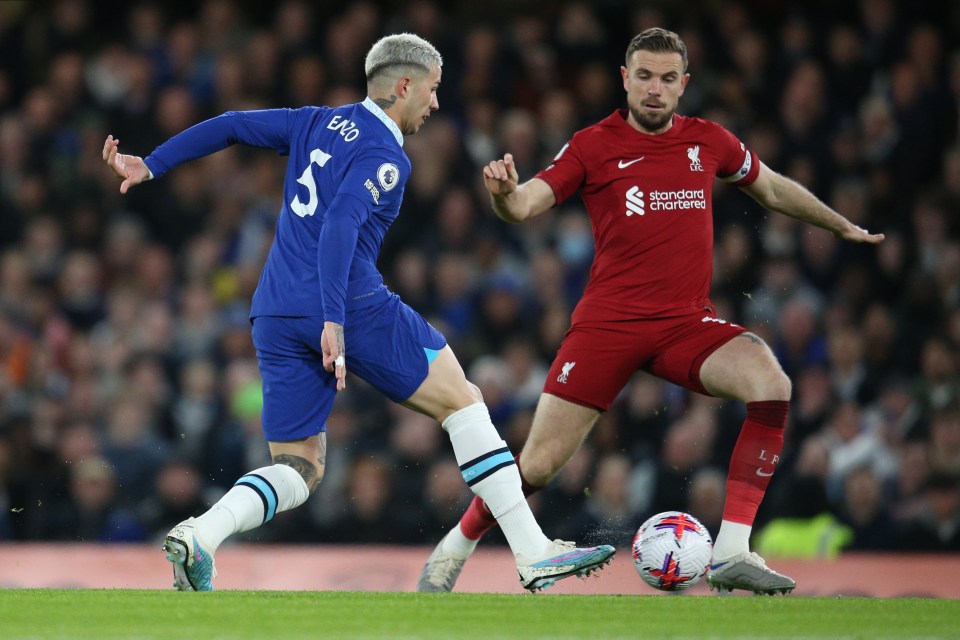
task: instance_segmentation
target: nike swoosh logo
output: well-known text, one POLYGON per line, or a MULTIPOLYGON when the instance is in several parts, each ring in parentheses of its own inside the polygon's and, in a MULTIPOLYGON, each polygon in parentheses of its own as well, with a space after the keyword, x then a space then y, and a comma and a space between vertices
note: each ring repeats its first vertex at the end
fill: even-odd
POLYGON ((618 162, 618 167, 621 169, 625 168, 631 165, 644 159, 643 155, 642 157, 632 160, 624 162, 622 160, 618 162))
POLYGON ((768 473, 763 472, 759 467, 756 471, 756 475, 762 477, 768 477, 773 475, 772 471, 768 473))

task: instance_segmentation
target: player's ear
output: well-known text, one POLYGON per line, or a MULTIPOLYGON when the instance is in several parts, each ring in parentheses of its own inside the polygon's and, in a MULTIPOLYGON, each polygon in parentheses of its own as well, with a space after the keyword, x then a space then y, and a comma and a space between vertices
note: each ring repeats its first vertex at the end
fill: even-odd
POLYGON ((412 80, 409 76, 401 76, 398 80, 395 87, 398 98, 407 98, 411 89, 412 80))

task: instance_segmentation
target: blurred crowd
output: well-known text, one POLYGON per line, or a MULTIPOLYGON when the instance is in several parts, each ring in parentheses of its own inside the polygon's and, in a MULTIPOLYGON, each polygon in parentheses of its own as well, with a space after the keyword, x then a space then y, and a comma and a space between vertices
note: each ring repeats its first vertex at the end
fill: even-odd
MULTIPOLYGON (((432 41, 445 57, 439 112, 404 146, 414 166, 400 217, 387 237, 380 263, 389 286, 445 333, 513 451, 520 450, 547 370, 587 277, 593 249, 589 222, 576 196, 550 214, 521 226, 507 226, 491 214, 479 167, 509 150, 524 180, 545 166, 572 134, 625 104, 619 73, 628 39, 651 25, 674 29, 687 41, 691 77, 679 112, 721 122, 771 166, 803 183, 854 223, 887 236, 879 247, 844 245, 826 232, 762 210, 740 191, 717 184, 713 297, 721 316, 760 334, 775 351, 795 385, 784 455, 760 513, 754 543, 768 554, 818 556, 849 550, 960 551, 960 5, 930 2, 765 2, 459 1, 347 2, 202 0, 191 3, 58 0, 0 3, 0 540, 154 541, 179 520, 202 511, 246 471, 270 463, 259 425, 260 387, 247 314, 279 208, 285 159, 269 151, 236 147, 182 167, 123 196, 99 154, 107 133, 119 138, 121 152, 145 156, 161 141, 202 119, 230 110, 343 104, 364 99, 363 59, 372 42, 384 34, 411 30, 432 41)), ((556 481, 531 501, 549 536, 626 545, 640 522, 660 510, 689 510, 715 532, 721 516, 726 466, 744 416, 742 404, 694 395, 647 375, 638 373, 556 481)), ((439 424, 391 403, 352 376, 328 423, 327 478, 308 504, 237 541, 432 544, 456 521, 471 497, 439 424)))

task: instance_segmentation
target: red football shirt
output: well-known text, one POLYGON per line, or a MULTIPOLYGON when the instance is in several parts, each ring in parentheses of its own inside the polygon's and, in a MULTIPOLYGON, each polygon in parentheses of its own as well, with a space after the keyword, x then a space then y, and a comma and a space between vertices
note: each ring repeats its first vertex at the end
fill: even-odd
POLYGON ((596 124, 577 132, 549 166, 536 175, 553 189, 558 205, 580 189, 592 226, 594 238, 594 258, 587 287, 571 321, 612 321, 641 317, 674 315, 707 305, 712 273, 713 234, 712 189, 715 177, 742 187, 753 183, 761 167, 758 158, 731 133, 714 122, 675 115, 671 129, 660 135, 646 135, 627 124, 624 108, 596 124))

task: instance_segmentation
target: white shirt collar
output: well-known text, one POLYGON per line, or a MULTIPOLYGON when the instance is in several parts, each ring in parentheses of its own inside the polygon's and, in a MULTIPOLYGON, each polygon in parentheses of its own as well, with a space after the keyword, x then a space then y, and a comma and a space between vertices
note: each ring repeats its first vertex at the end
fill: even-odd
POLYGON ((392 133, 400 146, 402 147, 404 143, 404 138, 399 128, 393 120, 368 96, 361 104, 385 124, 392 133))

